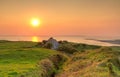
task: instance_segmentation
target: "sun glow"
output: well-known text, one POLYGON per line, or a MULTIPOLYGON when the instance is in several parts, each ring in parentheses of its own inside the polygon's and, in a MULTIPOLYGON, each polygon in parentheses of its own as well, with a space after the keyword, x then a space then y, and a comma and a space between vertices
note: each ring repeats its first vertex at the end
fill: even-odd
POLYGON ((32 18, 31 23, 33 27, 38 27, 40 24, 40 20, 38 19, 33 19, 32 18))
POLYGON ((38 37, 34 36, 33 38, 32 36, 32 42, 38 42, 38 40, 39 42, 38 37))

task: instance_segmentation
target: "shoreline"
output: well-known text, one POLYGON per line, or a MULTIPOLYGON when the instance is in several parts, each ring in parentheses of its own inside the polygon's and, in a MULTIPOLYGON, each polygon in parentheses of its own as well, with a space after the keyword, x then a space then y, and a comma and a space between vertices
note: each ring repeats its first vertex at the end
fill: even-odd
MULTIPOLYGON (((116 46, 120 47, 120 45, 118 44, 114 44, 102 41, 98 40, 91 39, 92 41, 97 41, 97 43, 92 44, 94 43, 90 44, 90 42, 86 43, 83 41, 84 42, 71 41, 67 40, 68 42, 77 43, 84 44, 91 45, 104 46, 108 46, 106 47, 112 46, 116 46), (104 42, 104 45, 103 44, 104 42)), ((37 41, 32 41, 28 40, 30 41, 26 40, 0 40, 0 42, 35 42, 36 43, 41 42, 43 41, 38 41, 36 42, 37 41)), ((59 40, 57 41, 62 41, 60 40, 59 40)), ((64 41, 64 40, 63 39, 63 41, 64 41)), ((66 41, 66 40, 65 39, 65 41, 66 41)), ((89 40, 90 40, 90 39, 89 39, 89 40)))

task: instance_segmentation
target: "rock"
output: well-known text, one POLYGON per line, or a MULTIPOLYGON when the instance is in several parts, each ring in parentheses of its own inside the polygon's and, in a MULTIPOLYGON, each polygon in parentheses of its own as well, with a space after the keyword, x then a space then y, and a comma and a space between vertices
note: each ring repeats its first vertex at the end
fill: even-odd
POLYGON ((57 49, 59 46, 59 44, 57 40, 52 38, 52 37, 48 39, 47 43, 53 44, 52 45, 51 49, 57 49))

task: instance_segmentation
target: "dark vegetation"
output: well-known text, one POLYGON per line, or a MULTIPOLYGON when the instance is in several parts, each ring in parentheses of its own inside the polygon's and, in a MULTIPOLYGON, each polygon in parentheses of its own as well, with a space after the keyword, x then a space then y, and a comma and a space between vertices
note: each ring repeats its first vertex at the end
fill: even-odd
POLYGON ((52 44, 51 43, 47 43, 46 39, 45 41, 44 39, 43 41, 38 43, 36 46, 37 47, 41 47, 45 48, 50 49, 52 48, 52 44))
MULTIPOLYGON (((86 51, 84 50, 95 49, 99 48, 102 46, 90 45, 78 43, 74 43, 70 42, 63 40, 65 41, 58 41, 59 45, 58 49, 56 50, 61 51, 66 53, 73 54, 75 52, 79 52, 77 51, 81 52, 86 51)), ((49 43, 46 44, 47 41, 46 40, 42 40, 44 41, 40 42, 35 46, 40 47, 41 47, 49 49, 51 49, 52 45, 53 44, 49 43)))

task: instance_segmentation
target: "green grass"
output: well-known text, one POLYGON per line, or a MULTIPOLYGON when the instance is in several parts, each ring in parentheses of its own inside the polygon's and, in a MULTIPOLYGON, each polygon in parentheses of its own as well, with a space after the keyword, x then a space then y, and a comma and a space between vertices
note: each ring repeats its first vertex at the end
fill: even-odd
POLYGON ((38 48, 34 46, 38 43, 30 42, 24 42, 26 41, 22 42, 23 41, 19 42, 21 41, 16 42, 2 41, 0 41, 0 77, 16 77, 21 75, 34 69, 35 69, 37 62, 50 56, 51 55, 53 55, 57 53, 56 51, 42 48, 38 48))

